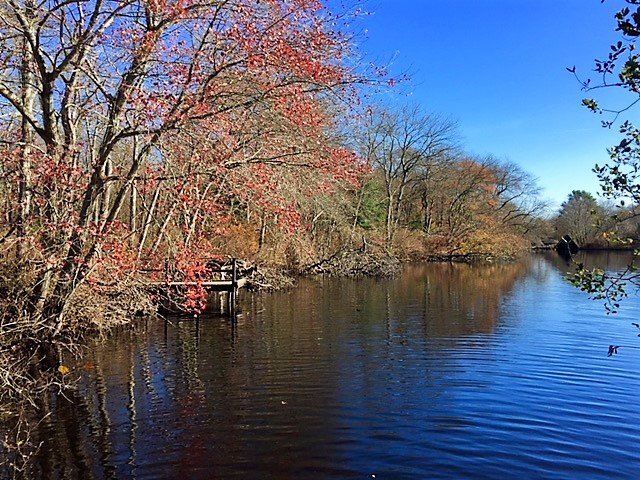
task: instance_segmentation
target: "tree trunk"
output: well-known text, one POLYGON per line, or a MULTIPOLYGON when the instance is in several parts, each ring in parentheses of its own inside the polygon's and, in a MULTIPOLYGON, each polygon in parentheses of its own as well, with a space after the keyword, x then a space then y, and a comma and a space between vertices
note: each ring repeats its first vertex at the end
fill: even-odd
POLYGON ((266 218, 266 214, 264 211, 261 216, 261 224, 259 242, 259 247, 258 252, 261 252, 264 246, 266 234, 267 222, 266 218))
POLYGON ((136 181, 134 180, 131 185, 130 195, 129 222, 129 229, 132 234, 132 238, 135 238, 134 232, 136 231, 137 227, 137 203, 138 195, 136 187, 136 181))
POLYGON ((154 195, 152 199, 151 205, 149 206, 140 239, 139 246, 138 244, 137 260, 140 260, 144 246, 146 242, 147 237, 150 225, 151 225, 156 206, 159 198, 161 187, 161 182, 159 181, 154 192, 154 195))
MULTIPOLYGON (((19 172, 18 211, 17 220, 17 237, 16 252, 19 263, 24 255, 24 238, 26 234, 26 226, 31 209, 32 194, 31 189, 31 148, 34 138, 34 132, 26 117, 23 114, 21 124, 21 154, 19 172)), ((33 117, 35 95, 35 80, 33 60, 30 48, 27 39, 23 37, 21 75, 22 100, 26 114, 33 117)))

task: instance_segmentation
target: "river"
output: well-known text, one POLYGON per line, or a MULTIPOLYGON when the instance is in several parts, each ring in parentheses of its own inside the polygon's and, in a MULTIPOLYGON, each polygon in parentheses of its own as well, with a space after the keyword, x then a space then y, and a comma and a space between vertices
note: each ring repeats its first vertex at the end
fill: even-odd
MULTIPOLYGON (((618 315, 607 316, 601 303, 592 300, 563 280, 567 265, 554 255, 535 255, 519 263, 502 265, 430 264, 407 267, 401 276, 391 279, 308 279, 287 293, 243 295, 237 323, 221 317, 143 321, 133 332, 122 332, 89 351, 78 367, 83 372, 76 392, 51 403, 51 414, 38 432, 43 443, 35 465, 40 478, 231 479, 384 479, 453 478, 640 479, 640 337, 632 323, 639 320, 640 300, 631 294, 618 315), (620 345, 617 355, 607 357, 609 344, 620 345)), ((613 269, 621 268, 627 259, 619 254, 588 256, 587 261, 613 269)))

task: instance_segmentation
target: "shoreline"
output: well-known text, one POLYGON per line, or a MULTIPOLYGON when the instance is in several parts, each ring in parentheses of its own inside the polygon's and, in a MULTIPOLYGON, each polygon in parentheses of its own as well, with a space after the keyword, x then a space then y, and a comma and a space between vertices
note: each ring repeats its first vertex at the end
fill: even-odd
MULTIPOLYGON (((38 361, 29 356, 28 345, 14 344, 15 349, 2 359, 7 368, 19 368, 14 372, 26 381, 20 385, 21 394, 0 405, 2 431, 8 432, 12 422, 38 423, 38 405, 51 395, 56 395, 68 388, 72 389, 79 370, 72 366, 81 363, 87 352, 96 342, 100 343, 120 331, 134 332, 142 319, 158 319, 168 321, 164 316, 194 316, 185 312, 160 312, 158 303, 151 305, 152 293, 138 290, 136 296, 121 295, 114 298, 107 293, 103 294, 97 307, 109 307, 122 314, 116 322, 114 317, 95 321, 89 324, 68 324, 55 336, 46 341, 51 345, 51 356, 38 361), (145 315, 135 314, 130 306, 144 306, 152 308, 145 308, 145 315), (55 360, 55 365, 45 362, 55 360), (57 347, 53 353, 55 343, 57 347)), ((489 264, 514 262, 527 255, 550 250, 533 248, 519 257, 484 254, 406 256, 402 257, 379 252, 374 253, 358 250, 345 251, 310 266, 293 271, 282 266, 256 266, 252 278, 248 282, 246 290, 250 292, 266 292, 289 289, 296 286, 299 280, 306 277, 325 276, 350 278, 361 277, 393 277, 406 265, 424 263, 466 263, 489 264)), ((583 251, 631 251, 631 247, 610 249, 595 249, 583 251)), ((89 295, 84 301, 89 303, 93 300, 89 295)), ((203 313, 216 313, 212 308, 203 313)), ((17 438, 17 442, 25 440, 17 438)))

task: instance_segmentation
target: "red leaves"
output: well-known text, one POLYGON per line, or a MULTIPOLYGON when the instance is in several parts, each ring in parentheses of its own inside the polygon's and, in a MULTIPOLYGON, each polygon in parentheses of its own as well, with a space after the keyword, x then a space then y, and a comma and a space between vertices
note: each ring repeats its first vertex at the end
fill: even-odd
MULTIPOLYGON (((44 102, 46 80, 33 73, 34 88, 42 98, 34 103, 32 123, 54 123, 48 138, 34 140, 26 159, 20 151, 2 153, 0 167, 14 185, 27 178, 31 205, 30 216, 25 222, 25 234, 39 247, 38 258, 63 276, 70 273, 61 265, 83 265, 71 273, 88 272, 93 282, 118 281, 134 274, 141 265, 158 265, 166 257, 178 257, 185 278, 200 279, 207 273, 197 259, 215 252, 217 238, 228 236, 239 225, 251 232, 258 215, 289 234, 301 226, 301 202, 317 193, 329 194, 345 183, 355 185, 364 167, 351 151, 339 147, 333 136, 335 96, 345 96, 344 86, 353 80, 353 74, 342 62, 348 51, 344 36, 333 30, 332 21, 318 0, 237 0, 230 2, 196 2, 192 0, 147 0, 141 2, 93 2, 86 5, 86 18, 76 20, 75 4, 60 3, 54 15, 46 11, 46 3, 36 6, 35 18, 41 18, 44 42, 36 47, 56 74, 49 103, 44 102), (47 117, 44 106, 55 111, 47 117), (30 164, 21 172, 21 162, 30 164)), ((8 111, 11 132, 1 134, 15 142, 21 138, 19 111, 8 111)), ((10 67, 0 66, 8 85, 20 85, 19 66, 25 64, 17 61, 10 67)), ((201 308, 203 295, 198 289, 188 294, 188 307, 201 308)), ((16 187, 7 194, 7 204, 20 204, 16 187)), ((29 137, 37 138, 45 129, 34 128, 29 137)), ((20 205, 5 218, 15 221, 20 205)))
POLYGON ((352 151, 345 148, 335 148, 330 151, 331 157, 331 161, 328 165, 328 169, 333 178, 345 181, 350 184, 357 187, 360 186, 362 177, 369 172, 371 168, 364 160, 360 158, 352 151))
POLYGON ((208 296, 206 289, 197 282, 203 282, 211 279, 211 272, 206 264, 206 260, 207 256, 194 257, 194 252, 190 250, 183 250, 175 256, 175 268, 183 282, 196 282, 196 285, 189 285, 185 288, 183 301, 181 307, 186 311, 194 313, 200 313, 205 310, 208 296))

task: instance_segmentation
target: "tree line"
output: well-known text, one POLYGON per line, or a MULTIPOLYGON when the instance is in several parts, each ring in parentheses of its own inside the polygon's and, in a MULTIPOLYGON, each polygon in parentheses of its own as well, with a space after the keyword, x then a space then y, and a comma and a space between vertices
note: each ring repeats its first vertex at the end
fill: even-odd
POLYGON ((225 2, 65 1, 8 0, 2 5, 0 80, 1 115, 0 196, 4 207, 0 225, 4 286, 14 300, 2 308, 9 315, 25 315, 54 332, 62 330, 78 291, 117 288, 138 281, 140 272, 157 269, 170 257, 185 280, 197 280, 206 274, 206 260, 226 254, 278 264, 302 264, 363 239, 390 253, 401 250, 445 255, 517 251, 535 222, 537 188, 533 179, 514 164, 470 157, 458 147, 454 123, 415 109, 385 111, 374 106, 357 113, 358 85, 377 82, 376 77, 351 66, 349 38, 333 25, 341 20, 316 1, 225 2))
POLYGON ((372 170, 362 192, 368 210, 359 213, 359 223, 368 229, 377 224, 382 227, 384 240, 388 246, 403 248, 401 238, 414 236, 413 249, 424 254, 446 257, 478 254, 512 256, 530 247, 531 233, 537 230, 541 220, 540 211, 546 207, 539 197, 540 190, 534 178, 514 163, 489 157, 480 158, 469 155, 460 147, 455 124, 436 115, 424 113, 416 108, 404 108, 395 112, 383 111, 370 113, 357 136, 359 150, 372 170))
MULTIPOLYGON (((540 222, 541 205, 535 180, 514 163, 465 154, 454 122, 416 107, 362 106, 360 91, 391 83, 383 74, 360 66, 343 23, 349 18, 333 13, 319 0, 202 0, 42 0, 4 0, 0 5, 0 372, 3 402, 29 402, 41 383, 62 381, 61 351, 75 351, 83 334, 127 321, 156 300, 146 287, 150 281, 162 281, 168 259, 175 277, 196 283, 207 278, 210 261, 229 256, 296 271, 344 250, 373 252, 377 257, 447 257, 483 254, 512 256, 526 250, 540 222)), ((182 308, 196 312, 203 307, 204 291, 196 286, 185 292, 182 308)))
MULTIPOLYGON (((231 256, 298 273, 344 252, 375 259, 513 257, 529 250, 532 244, 569 233, 582 245, 610 246, 624 239, 640 239, 640 230, 633 206, 638 204, 638 130, 630 123, 621 124, 622 141, 610 151, 611 162, 595 168, 607 196, 619 204, 599 203, 589 192, 573 191, 552 219, 534 178, 512 161, 466 153, 455 122, 418 106, 387 106, 363 103, 363 91, 395 83, 380 70, 363 68, 346 27, 351 16, 333 13, 320 0, 42 0, 3 0, 0 4, 0 404, 0 419, 19 411, 9 405, 36 403, 34 393, 65 381, 61 352, 77 352, 86 334, 128 321, 139 312, 153 311, 157 299, 147 285, 165 278, 167 261, 175 278, 196 283, 208 277, 211 262, 231 256)), ((616 16, 625 40, 612 45, 608 58, 595 64, 604 85, 583 84, 584 88, 621 87, 637 95, 639 72, 634 42, 639 33, 638 12, 626 7, 616 16)), ((196 286, 184 292, 182 308, 197 312, 204 306, 205 292, 196 286)), ((597 274, 582 273, 583 287, 603 293, 597 274)), ((591 110, 607 113, 592 99, 583 102, 591 110)), ((18 428, 23 446, 29 429, 18 428)))
POLYGON ((604 198, 599 201, 589 192, 582 190, 574 190, 568 195, 567 200, 563 202, 557 214, 552 220, 552 226, 555 230, 556 236, 568 234, 582 247, 591 248, 627 248, 629 244, 636 244, 640 239, 640 220, 635 212, 634 203, 626 204, 617 204, 604 198))

